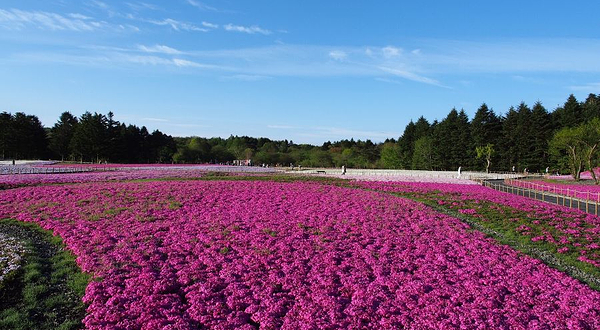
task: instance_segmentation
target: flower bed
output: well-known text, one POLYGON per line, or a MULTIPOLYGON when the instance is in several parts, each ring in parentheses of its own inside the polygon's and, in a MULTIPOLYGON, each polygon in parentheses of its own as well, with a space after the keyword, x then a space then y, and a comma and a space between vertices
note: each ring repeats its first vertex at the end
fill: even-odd
POLYGON ((600 265, 600 218, 584 212, 538 201, 523 197, 505 193, 481 186, 419 183, 356 182, 352 185, 369 189, 404 194, 431 201, 446 208, 458 210, 462 214, 470 215, 480 219, 483 224, 502 231, 523 236, 535 242, 544 243, 549 250, 561 254, 567 254, 577 260, 594 266, 593 272, 598 272, 600 265))
POLYGON ((435 212, 421 204, 387 194, 313 183, 284 183, 249 181, 162 181, 30 187, 4 191, 0 202, 0 217, 35 222, 63 237, 65 243, 77 256, 78 265, 98 278, 86 290, 85 301, 90 304, 84 323, 87 328, 170 329, 210 328, 223 329, 260 329, 369 328, 600 328, 600 293, 562 273, 473 231, 458 219, 435 212))

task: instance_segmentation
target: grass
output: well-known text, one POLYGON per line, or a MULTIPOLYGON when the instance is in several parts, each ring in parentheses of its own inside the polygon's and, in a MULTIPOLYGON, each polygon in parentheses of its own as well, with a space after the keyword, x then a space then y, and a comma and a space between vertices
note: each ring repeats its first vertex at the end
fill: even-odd
POLYGON ((0 221, 0 231, 6 232, 22 240, 30 252, 26 254, 24 265, 17 274, 0 292, 0 329, 13 329, 17 330, 26 329, 79 329, 83 327, 81 321, 85 314, 85 306, 82 302, 81 298, 90 279, 89 275, 81 272, 75 262, 75 257, 68 251, 64 249, 64 244, 60 238, 34 224, 5 219, 0 221))

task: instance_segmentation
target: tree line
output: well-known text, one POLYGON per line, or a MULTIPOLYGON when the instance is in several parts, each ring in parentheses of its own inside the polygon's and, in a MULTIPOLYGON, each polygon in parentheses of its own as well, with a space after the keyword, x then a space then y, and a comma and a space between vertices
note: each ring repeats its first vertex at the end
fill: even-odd
POLYGON ((115 120, 113 113, 103 114, 86 112, 78 118, 67 112, 62 113, 53 128, 44 128, 37 117, 19 112, 12 114, 3 111, 0 115, 0 146, 2 159, 56 159, 82 162, 149 163, 158 163, 171 162, 176 150, 176 144, 172 137, 156 130, 150 134, 145 126, 126 125, 115 120))
POLYGON ((52 128, 44 128, 37 117, 20 113, 12 114, 4 112, 0 114, 0 146, 3 158, 50 158, 75 161, 133 163, 230 163, 236 160, 251 159, 254 165, 264 164, 286 166, 325 167, 376 168, 431 170, 456 170, 459 166, 466 170, 518 171, 543 172, 547 168, 552 171, 575 173, 596 165, 599 159, 591 128, 599 124, 593 118, 600 118, 600 96, 591 94, 581 103, 571 94, 563 104, 550 112, 538 101, 531 107, 524 103, 509 108, 503 116, 483 103, 470 120, 464 110, 452 109, 443 120, 429 122, 424 116, 408 123, 399 139, 391 138, 381 143, 351 139, 324 143, 320 146, 297 144, 292 141, 232 135, 228 138, 171 137, 157 130, 150 134, 146 128, 117 122, 111 112, 106 115, 87 112, 78 118, 65 111, 52 128))

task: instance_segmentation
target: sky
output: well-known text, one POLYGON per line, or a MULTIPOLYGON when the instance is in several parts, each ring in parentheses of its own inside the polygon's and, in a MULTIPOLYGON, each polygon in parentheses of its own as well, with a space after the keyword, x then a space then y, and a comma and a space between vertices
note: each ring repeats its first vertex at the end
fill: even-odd
POLYGON ((443 119, 452 108, 464 109, 471 118, 483 102, 500 114, 522 102, 532 105, 539 100, 551 112, 572 93, 582 102, 589 93, 600 93, 600 1, 323 1, 149 0, 137 1, 1 0, 0 5, 0 111, 21 112, 38 116, 45 126, 51 127, 65 110, 79 117, 83 112, 115 113, 115 119, 175 136, 225 137, 246 135, 314 144, 352 138, 379 142, 400 136, 408 122, 423 116, 430 121, 443 119))

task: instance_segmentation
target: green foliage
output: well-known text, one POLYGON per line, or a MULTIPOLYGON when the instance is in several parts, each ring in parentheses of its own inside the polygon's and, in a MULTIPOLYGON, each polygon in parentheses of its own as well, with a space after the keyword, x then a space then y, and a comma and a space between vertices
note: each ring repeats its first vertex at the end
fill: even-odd
POLYGON ((600 101, 595 94, 590 94, 582 104, 571 94, 563 105, 550 114, 538 101, 531 109, 523 102, 516 108, 511 107, 504 116, 499 116, 484 103, 477 110, 471 122, 463 110, 452 109, 442 121, 430 123, 422 116, 415 122, 408 123, 398 140, 389 139, 382 143, 350 139, 333 142, 328 141, 319 146, 296 144, 292 141, 242 136, 231 136, 227 138, 180 137, 174 138, 156 130, 150 134, 146 128, 116 122, 110 112, 106 115, 86 112, 78 119, 67 112, 63 113, 56 124, 46 132, 36 117, 23 114, 0 113, 0 150, 2 158, 11 157, 41 158, 50 154, 55 158, 97 162, 102 161, 128 163, 231 163, 235 160, 251 160, 254 165, 321 167, 384 168, 455 170, 460 166, 466 169, 483 169, 485 163, 476 161, 476 147, 493 144, 495 149, 487 169, 506 171, 515 166, 517 170, 543 171, 546 167, 568 171, 566 158, 556 156, 556 150, 551 152, 549 142, 557 131, 565 127, 575 127, 600 116, 600 101), (48 149, 46 135, 51 143, 48 149))
POLYGON ((399 169, 402 165, 400 155, 400 150, 397 144, 389 142, 383 145, 381 150, 380 161, 380 167, 390 169, 399 169))
POLYGON ((565 127, 555 133, 550 143, 550 151, 561 167, 567 166, 574 179, 579 181, 581 170, 582 172, 584 161, 584 153, 585 145, 582 139, 583 130, 580 128, 565 127))
POLYGON ((434 154, 433 139, 429 136, 424 136, 415 141, 415 144, 412 162, 412 168, 419 170, 430 170, 433 168, 434 154))
POLYGON ((3 159, 7 158, 26 159, 40 159, 45 158, 48 154, 48 145, 47 136, 44 128, 38 118, 32 115, 27 115, 19 111, 13 115, 3 111, 0 115, 0 155, 3 159))
POLYGON ((78 122, 77 118, 73 116, 70 112, 63 112, 60 117, 59 120, 50 131, 50 149, 56 154, 61 157, 61 160, 65 160, 67 158, 71 155, 71 148, 70 144, 76 128, 78 122))
POLYGON ((495 152, 494 145, 490 143, 486 144, 488 145, 482 146, 477 146, 476 149, 477 158, 480 159, 484 159, 486 164, 486 172, 489 173, 489 169, 491 162, 492 157, 495 152))
POLYGON ((583 109, 581 105, 577 100, 573 94, 571 94, 566 101, 563 106, 558 108, 554 111, 552 115, 555 127, 574 127, 579 125, 584 122, 585 118, 583 116, 583 109))
POLYGON ((459 113, 456 109, 452 109, 446 118, 441 122, 435 126, 433 134, 433 142, 435 158, 434 161, 434 168, 443 169, 455 169, 459 167, 464 167, 472 164, 472 143, 468 118, 462 109, 459 113))

